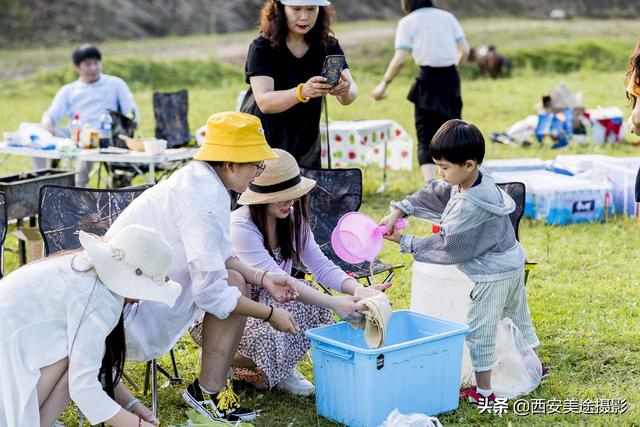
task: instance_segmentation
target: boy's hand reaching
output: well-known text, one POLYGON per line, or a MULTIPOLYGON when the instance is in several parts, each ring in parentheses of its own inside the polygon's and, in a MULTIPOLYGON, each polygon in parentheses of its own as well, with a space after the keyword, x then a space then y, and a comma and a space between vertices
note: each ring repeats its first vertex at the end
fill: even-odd
POLYGON ((379 225, 384 225, 388 228, 388 233, 383 236, 385 239, 392 240, 387 238, 391 235, 396 231, 395 228, 396 223, 400 218, 404 217, 404 213, 400 209, 394 208, 394 210, 388 215, 384 217, 379 221, 379 225))
POLYGON ((393 233, 389 234, 385 234, 384 233, 383 238, 387 240, 392 241, 399 244, 401 239, 402 233, 400 233, 400 231, 396 229, 394 229, 393 233))

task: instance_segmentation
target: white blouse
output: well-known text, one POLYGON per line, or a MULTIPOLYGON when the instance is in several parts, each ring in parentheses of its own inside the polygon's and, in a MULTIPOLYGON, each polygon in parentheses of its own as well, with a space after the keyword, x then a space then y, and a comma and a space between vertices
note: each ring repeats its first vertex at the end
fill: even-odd
POLYGON ((68 370, 70 397, 93 425, 114 417, 121 407, 104 392, 98 378, 105 346, 105 339, 116 325, 123 308, 124 298, 110 291, 92 272, 81 273, 71 270, 71 254, 34 263, 16 270, 0 281, 0 426, 32 427, 40 425, 38 400, 36 387, 40 376, 40 369, 68 357, 69 361, 68 370))
POLYGON ((138 306, 125 320, 128 360, 146 361, 160 356, 168 352, 197 317, 206 311, 221 319, 228 317, 234 309, 241 294, 238 288, 228 285, 225 261, 232 256, 232 248, 229 240, 230 200, 228 192, 214 170, 204 163, 194 160, 176 172, 168 179, 147 190, 137 198, 120 214, 107 233, 108 238, 127 225, 136 223, 159 231, 173 249, 173 259, 167 275, 182 285, 182 292, 172 309, 162 303, 141 301, 138 306))

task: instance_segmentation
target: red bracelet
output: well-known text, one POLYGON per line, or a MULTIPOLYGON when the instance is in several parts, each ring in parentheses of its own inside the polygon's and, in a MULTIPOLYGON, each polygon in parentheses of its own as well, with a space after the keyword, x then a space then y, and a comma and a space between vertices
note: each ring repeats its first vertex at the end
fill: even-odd
POLYGON ((264 279, 267 273, 266 269, 265 271, 264 269, 260 282, 260 286, 262 289, 263 285, 264 279))

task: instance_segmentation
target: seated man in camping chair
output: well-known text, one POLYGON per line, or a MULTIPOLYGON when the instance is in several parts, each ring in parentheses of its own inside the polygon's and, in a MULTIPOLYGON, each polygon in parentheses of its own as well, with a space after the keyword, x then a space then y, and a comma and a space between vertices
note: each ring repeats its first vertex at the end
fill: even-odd
MULTIPOLYGON (((101 53, 96 47, 88 44, 81 46, 73 52, 72 59, 79 79, 62 87, 55 96, 51 105, 43 115, 41 123, 43 127, 58 136, 70 136, 71 124, 74 115, 78 114, 79 126, 83 127, 86 123, 93 129, 99 129, 100 117, 106 110, 118 112, 125 116, 132 117, 138 117, 138 111, 131 92, 125 82, 121 78, 102 73, 101 53), (69 125, 65 128, 55 127, 65 118, 69 118, 69 125)), ((76 186, 83 187, 87 186, 93 162, 83 162, 79 161, 77 165, 76 186)), ((34 166, 39 169, 46 167, 46 159, 34 159, 34 166)))

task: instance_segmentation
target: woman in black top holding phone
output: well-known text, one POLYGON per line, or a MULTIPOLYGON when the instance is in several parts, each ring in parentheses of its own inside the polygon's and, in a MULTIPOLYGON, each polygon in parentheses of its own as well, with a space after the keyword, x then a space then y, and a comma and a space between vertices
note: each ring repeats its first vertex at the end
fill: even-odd
POLYGON ((321 74, 326 55, 344 55, 338 40, 331 36, 330 24, 334 11, 327 0, 267 0, 262 8, 259 28, 260 34, 250 45, 245 70, 246 80, 251 86, 243 102, 242 111, 257 116, 261 119, 267 140, 272 147, 284 149, 293 155, 302 167, 320 167, 320 139, 319 126, 323 96, 328 94, 336 97, 341 104, 348 105, 358 97, 358 91, 345 60, 339 83, 332 88, 321 74))

